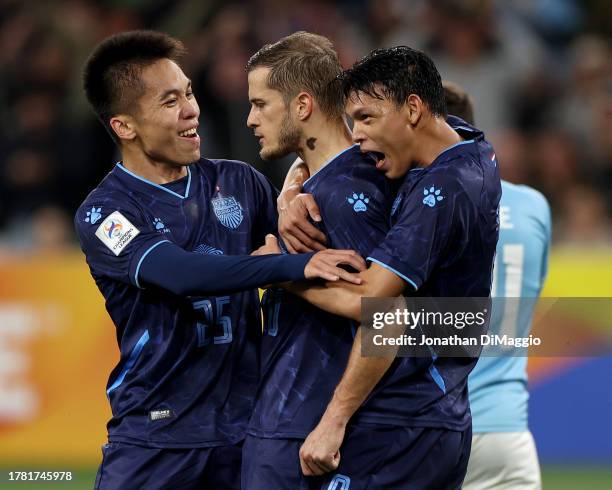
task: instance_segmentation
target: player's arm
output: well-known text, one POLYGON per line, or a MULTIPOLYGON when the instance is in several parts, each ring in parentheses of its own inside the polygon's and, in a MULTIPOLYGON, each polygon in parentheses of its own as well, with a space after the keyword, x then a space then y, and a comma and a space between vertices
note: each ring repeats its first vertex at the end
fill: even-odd
POLYGON ((300 450, 300 462, 302 471, 306 476, 319 475, 335 470, 338 466, 340 461, 340 447, 344 438, 345 428, 349 420, 365 400, 392 364, 395 356, 391 355, 384 357, 363 357, 361 353, 362 339, 362 328, 358 328, 346 369, 334 392, 333 396, 316 428, 309 434, 300 450))
POLYGON ((365 267, 363 259, 353 251, 343 250, 326 250, 312 254, 253 256, 224 256, 200 254, 186 251, 166 240, 143 255, 135 274, 136 284, 147 284, 157 286, 181 296, 229 293, 251 289, 268 284, 294 280, 320 278, 330 281, 342 280, 359 282, 360 278, 337 266, 344 264, 359 270, 365 267))
POLYGON ((331 313, 359 321, 361 314, 361 297, 394 297, 401 294, 408 285, 399 276, 389 270, 375 263, 357 275, 361 280, 361 284, 351 284, 344 282, 328 282, 321 284, 300 282, 283 284, 288 290, 316 306, 331 313))
POLYGON ((286 176, 282 190, 277 200, 277 208, 279 217, 278 224, 278 231, 290 253, 301 253, 324 249, 327 243, 327 239, 324 234, 309 222, 308 217, 317 222, 321 221, 320 211, 312 195, 301 193, 303 184, 310 176, 307 166, 299 157, 291 166, 286 176))

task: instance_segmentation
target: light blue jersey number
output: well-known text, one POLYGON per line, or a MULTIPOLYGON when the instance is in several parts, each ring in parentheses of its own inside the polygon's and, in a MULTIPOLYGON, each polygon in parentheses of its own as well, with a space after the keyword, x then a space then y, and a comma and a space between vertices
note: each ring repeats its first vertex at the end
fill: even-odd
POLYGON ((214 344, 226 344, 232 342, 232 329, 231 318, 223 314, 223 308, 231 302, 228 296, 214 298, 215 308, 213 311, 212 301, 207 299, 195 302, 193 304, 194 309, 202 313, 204 318, 204 322, 197 322, 196 326, 198 338, 198 346, 201 347, 208 345, 212 342, 214 344))

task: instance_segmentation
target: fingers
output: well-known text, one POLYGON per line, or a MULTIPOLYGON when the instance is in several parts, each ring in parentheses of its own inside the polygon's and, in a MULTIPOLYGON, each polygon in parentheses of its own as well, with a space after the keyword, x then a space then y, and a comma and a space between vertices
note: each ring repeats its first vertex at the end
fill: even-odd
POLYGON ((265 237, 265 247, 268 248, 273 249, 277 249, 280 253, 280 248, 278 244, 278 240, 275 235, 271 234, 267 234, 265 237))
POLYGON ((309 215, 314 221, 321 221, 321 216, 317 205, 312 195, 308 194, 298 194, 287 206, 283 200, 283 206, 279 206, 279 221, 278 226, 280 235, 282 236, 290 252, 294 253, 298 252, 302 253, 320 250, 324 250, 327 239, 325 235, 307 220, 309 215))
MULTIPOLYGON (((296 223, 296 229, 306 235, 306 240, 313 243, 312 248, 316 245, 327 245, 327 239, 326 235, 305 219, 301 221, 296 223)), ((324 246, 320 249, 324 249, 324 246)))
POLYGON ((322 278, 328 281, 335 281, 343 279, 354 284, 361 284, 362 280, 357 274, 351 273, 337 266, 341 264, 348 265, 359 271, 365 270, 365 261, 356 252, 349 250, 325 250, 315 254, 308 263, 305 269, 305 277, 308 279, 317 278, 322 278))
POLYGON ((366 269, 366 263, 364 259, 358 254, 354 251, 350 250, 333 250, 337 256, 337 263, 347 265, 353 268, 358 271, 362 271, 366 269))
POLYGON ((322 475, 329 472, 335 471, 339 465, 339 452, 336 456, 322 457, 300 452, 300 464, 302 472, 305 476, 309 476, 322 475))
POLYGON ((290 253, 299 253, 297 249, 301 245, 299 241, 291 235, 284 233, 279 230, 279 232, 282 238, 287 249, 290 253))
MULTIPOLYGON (((296 246, 297 251, 301 253, 316 251, 325 250, 326 247, 320 243, 312 239, 308 234, 298 227, 292 230, 294 240, 298 242, 296 246)), ((311 229, 316 231, 320 235, 324 237, 324 235, 311 225, 308 223, 306 223, 311 229)))
POLYGON ((310 466, 305 460, 300 457, 300 464, 302 472, 305 476, 315 476, 319 473, 316 473, 316 469, 315 468, 310 466))
POLYGON ((303 194, 303 202, 310 216, 315 222, 319 222, 322 220, 318 206, 316 202, 311 194, 303 194))
POLYGON ((359 276, 358 274, 348 272, 342 269, 338 268, 338 275, 339 279, 341 279, 345 281, 353 284, 358 285, 362 284, 363 280, 359 276))

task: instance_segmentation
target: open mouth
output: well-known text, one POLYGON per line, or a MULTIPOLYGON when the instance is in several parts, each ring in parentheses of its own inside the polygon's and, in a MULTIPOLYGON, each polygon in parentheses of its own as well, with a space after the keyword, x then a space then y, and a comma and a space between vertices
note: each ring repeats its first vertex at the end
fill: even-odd
POLYGON ((376 168, 379 169, 383 168, 385 161, 386 157, 384 153, 376 151, 369 151, 368 153, 376 162, 376 168))
POLYGON ((197 138, 198 136, 196 127, 189 129, 178 133, 180 137, 191 138, 197 138))

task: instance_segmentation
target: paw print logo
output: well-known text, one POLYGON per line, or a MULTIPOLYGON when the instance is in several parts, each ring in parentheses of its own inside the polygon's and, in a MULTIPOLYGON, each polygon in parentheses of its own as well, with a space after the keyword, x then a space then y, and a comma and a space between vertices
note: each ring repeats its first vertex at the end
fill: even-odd
POLYGON ((169 232, 169 230, 165 225, 161 219, 156 217, 153 223, 156 230, 161 233, 165 233, 169 232))
POLYGON ((440 195, 441 191, 440 189, 436 189, 433 185, 429 189, 427 188, 424 189, 424 197, 422 203, 430 207, 435 207, 436 203, 443 200, 445 197, 440 195))
POLYGON ((349 197, 347 198, 348 202, 353 205, 353 209, 356 213, 359 212, 363 212, 367 211, 367 204, 369 203, 369 199, 362 193, 358 194, 354 193, 349 197))
POLYGON ((91 210, 86 212, 86 217, 84 221, 89 223, 94 224, 101 218, 101 207, 97 208, 94 206, 92 206, 91 210))

